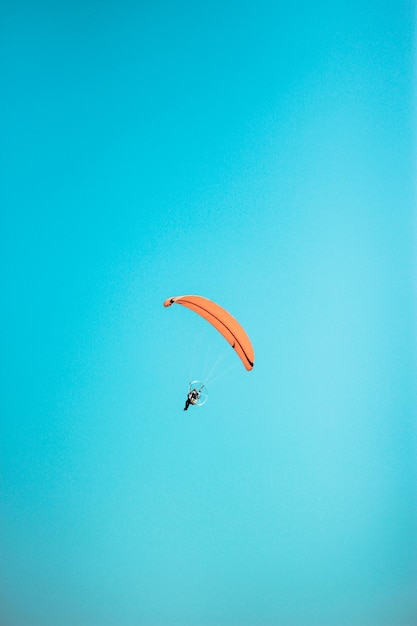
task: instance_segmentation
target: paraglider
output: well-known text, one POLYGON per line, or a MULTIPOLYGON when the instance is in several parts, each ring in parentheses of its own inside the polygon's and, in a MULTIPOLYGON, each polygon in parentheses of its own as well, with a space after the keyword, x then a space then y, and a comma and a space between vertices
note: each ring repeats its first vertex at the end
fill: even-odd
MULTIPOLYGON (((196 295, 187 295, 168 298, 164 302, 164 307, 169 307, 174 304, 179 304, 193 311, 209 322, 223 337, 232 346, 246 370, 249 371, 254 367, 254 351, 250 340, 246 332, 238 321, 227 311, 219 305, 205 297, 196 295)), ((205 384, 199 381, 192 381, 189 386, 186 402, 184 410, 188 410, 190 405, 202 406, 207 400, 208 396, 205 384)))
POLYGON ((199 394, 197 390, 196 389, 192 389, 192 390, 188 392, 186 401, 184 409, 182 410, 187 411, 190 404, 194 405, 197 404, 199 398, 199 394))
POLYGON ((207 401, 208 397, 207 391, 205 385, 200 381, 195 380, 189 383, 189 390, 187 396, 184 411, 188 410, 189 404, 193 405, 202 406, 207 401))

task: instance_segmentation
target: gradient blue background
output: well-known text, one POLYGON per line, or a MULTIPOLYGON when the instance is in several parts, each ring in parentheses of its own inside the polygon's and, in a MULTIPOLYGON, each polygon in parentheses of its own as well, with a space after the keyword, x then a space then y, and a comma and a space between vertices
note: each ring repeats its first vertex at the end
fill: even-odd
POLYGON ((417 529, 415 163, 415 12, 412 0, 285 2, 90 1, 30 2, 4 0, 1 7, 1 178, 0 611, 5 626, 414 626, 417 622, 417 529), (255 370, 247 374, 231 350, 223 363, 237 366, 212 385, 206 407, 182 412, 189 375, 189 351, 195 360, 195 376, 203 375, 206 348, 223 351, 214 332, 203 333, 197 317, 179 306, 163 309, 164 298, 187 293, 204 294, 225 306, 245 325, 256 350, 255 370))

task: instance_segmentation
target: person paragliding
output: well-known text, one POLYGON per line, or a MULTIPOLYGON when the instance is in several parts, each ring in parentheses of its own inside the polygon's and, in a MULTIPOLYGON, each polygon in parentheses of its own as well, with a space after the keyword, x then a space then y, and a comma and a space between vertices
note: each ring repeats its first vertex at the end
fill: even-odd
POLYGON ((197 404, 200 396, 200 394, 197 390, 197 389, 193 388, 188 392, 184 409, 184 411, 188 410, 190 404, 195 405, 197 404))
POLYGON ((193 380, 195 381, 190 382, 186 400, 184 408, 184 411, 188 410, 190 404, 194 406, 203 406, 206 402, 208 398, 207 388, 206 388, 205 384, 197 380, 193 380))
MULTIPOLYGON (((193 311, 203 318, 215 328, 231 346, 237 354, 245 369, 249 371, 253 369, 255 356, 252 344, 245 330, 235 318, 221 306, 205 297, 196 295, 186 295, 184 296, 177 296, 169 298, 164 301, 164 307, 169 307, 175 304, 181 305, 193 311)), ((190 405, 203 406, 207 400, 208 397, 206 385, 200 381, 195 380, 190 383, 185 405, 183 410, 188 410, 190 405)))

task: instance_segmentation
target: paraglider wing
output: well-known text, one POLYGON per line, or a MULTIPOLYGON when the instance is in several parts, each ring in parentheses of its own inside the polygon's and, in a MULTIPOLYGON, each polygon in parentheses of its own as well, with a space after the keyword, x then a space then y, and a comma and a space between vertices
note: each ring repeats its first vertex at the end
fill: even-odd
POLYGON ((214 302, 202 296, 190 295, 169 298, 164 302, 164 306, 168 307, 175 303, 180 304, 192 310, 204 318, 215 327, 234 349, 237 353, 246 369, 251 370, 254 364, 254 351, 248 335, 234 317, 223 308, 214 302))

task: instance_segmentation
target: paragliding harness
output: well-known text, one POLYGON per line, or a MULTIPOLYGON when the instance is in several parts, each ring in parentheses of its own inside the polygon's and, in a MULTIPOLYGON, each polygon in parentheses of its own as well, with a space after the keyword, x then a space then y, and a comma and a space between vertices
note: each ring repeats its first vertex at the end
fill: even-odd
POLYGON ((208 395, 206 387, 201 381, 195 380, 190 382, 185 405, 184 410, 188 410, 190 404, 196 406, 203 406, 206 402, 208 398, 208 395))
POLYGON ((200 395, 197 389, 193 389, 188 392, 184 410, 188 410, 190 404, 195 405, 198 403, 198 398, 199 400, 200 395))

